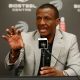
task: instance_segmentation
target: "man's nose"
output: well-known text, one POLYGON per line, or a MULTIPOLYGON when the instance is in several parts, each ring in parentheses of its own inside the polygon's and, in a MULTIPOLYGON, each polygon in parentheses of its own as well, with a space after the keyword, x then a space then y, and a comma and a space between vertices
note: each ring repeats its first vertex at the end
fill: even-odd
POLYGON ((40 24, 44 25, 45 24, 45 20, 43 19, 42 18, 40 24))

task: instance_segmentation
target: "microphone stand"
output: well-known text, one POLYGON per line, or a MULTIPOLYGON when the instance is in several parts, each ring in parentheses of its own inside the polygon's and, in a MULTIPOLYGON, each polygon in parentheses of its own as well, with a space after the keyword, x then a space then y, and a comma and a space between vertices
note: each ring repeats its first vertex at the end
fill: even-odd
POLYGON ((46 45, 44 43, 40 44, 44 47, 40 50, 42 50, 42 67, 46 66, 45 65, 45 47, 46 45))
POLYGON ((42 67, 46 66, 45 65, 45 51, 43 47, 42 52, 42 67))

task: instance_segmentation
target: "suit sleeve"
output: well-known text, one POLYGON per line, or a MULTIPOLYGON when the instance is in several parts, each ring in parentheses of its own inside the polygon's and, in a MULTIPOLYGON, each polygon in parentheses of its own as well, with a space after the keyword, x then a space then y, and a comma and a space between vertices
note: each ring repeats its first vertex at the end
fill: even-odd
POLYGON ((23 47, 20 51, 20 54, 18 58, 15 63, 9 63, 9 54, 11 53, 8 53, 5 59, 5 67, 9 70, 15 69, 19 67, 23 64, 24 60, 24 49, 23 47))
POLYGON ((71 43, 68 55, 67 63, 67 67, 66 70, 62 71, 64 72, 65 75, 65 73, 69 76, 76 76, 74 75, 79 76, 80 76, 80 53, 78 48, 78 44, 76 36, 73 36, 71 40, 71 43))

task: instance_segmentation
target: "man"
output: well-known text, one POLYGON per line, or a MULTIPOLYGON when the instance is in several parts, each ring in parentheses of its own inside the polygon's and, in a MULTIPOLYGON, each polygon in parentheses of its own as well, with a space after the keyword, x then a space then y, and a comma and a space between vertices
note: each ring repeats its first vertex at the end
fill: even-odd
POLYGON ((32 32, 26 33, 22 32, 22 33, 14 27, 10 27, 12 28, 5 30, 7 31, 7 35, 4 35, 3 38, 7 40, 11 48, 10 52, 7 56, 6 59, 6 63, 9 68, 10 66, 10 69, 15 69, 19 67, 22 62, 24 62, 24 67, 20 73, 20 76, 28 76, 26 75, 33 76, 39 75, 42 76, 75 76, 80 75, 80 55, 78 47, 78 42, 77 44, 76 36, 72 34, 66 32, 60 31, 62 30, 57 30, 56 27, 59 23, 60 21, 59 17, 59 13, 56 7, 50 4, 44 4, 38 8, 36 12, 36 23, 38 30, 36 30, 32 32), (45 64, 43 67, 42 62, 43 62, 42 57, 43 57, 42 55, 43 51, 38 48, 38 38, 41 38, 39 37, 43 38, 47 38, 48 40, 48 48, 49 49, 45 50, 45 64), (46 51, 48 50, 49 52, 46 51))

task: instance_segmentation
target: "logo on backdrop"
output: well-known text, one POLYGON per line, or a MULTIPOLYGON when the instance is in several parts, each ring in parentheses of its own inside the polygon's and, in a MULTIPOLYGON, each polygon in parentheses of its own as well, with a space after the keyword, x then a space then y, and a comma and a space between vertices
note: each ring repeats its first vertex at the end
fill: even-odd
POLYGON ((19 2, 23 2, 21 3, 26 2, 29 0, 16 0, 19 2))
MULTIPOLYGON (((38 4, 30 3, 25 3, 30 0, 15 0, 20 3, 12 3, 8 4, 9 9, 13 12, 25 12, 26 11, 31 12, 33 8, 34 9, 38 7, 36 5, 38 4)), ((49 3, 55 5, 59 11, 60 10, 61 10, 63 5, 62 0, 52 0, 50 1, 49 2, 49 3)))
POLYGON ((63 4, 62 0, 54 0, 50 1, 50 4, 52 4, 56 6, 58 10, 61 10, 63 5, 63 4))
POLYGON ((26 11, 31 12, 33 8, 34 10, 37 6, 35 4, 31 3, 24 3, 29 0, 16 0, 21 3, 12 3, 8 4, 9 9, 13 12, 25 12, 26 11))
POLYGON ((80 4, 76 4, 76 3, 72 6, 74 6, 74 10, 75 8, 77 12, 80 12, 80 4))
POLYGON ((27 22, 23 21, 18 21, 18 22, 15 26, 17 29, 24 32, 28 32, 29 27, 28 26, 27 22))

